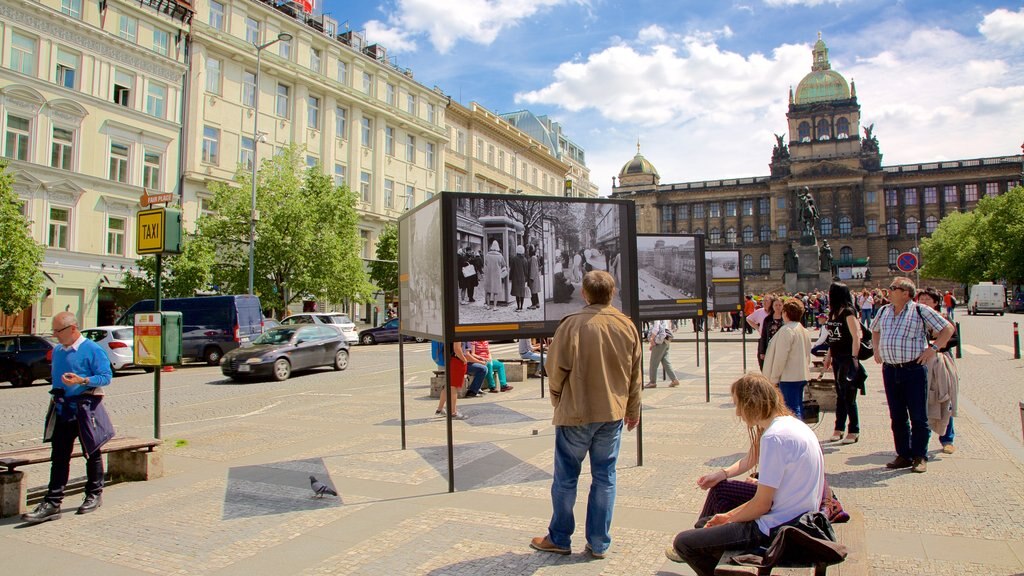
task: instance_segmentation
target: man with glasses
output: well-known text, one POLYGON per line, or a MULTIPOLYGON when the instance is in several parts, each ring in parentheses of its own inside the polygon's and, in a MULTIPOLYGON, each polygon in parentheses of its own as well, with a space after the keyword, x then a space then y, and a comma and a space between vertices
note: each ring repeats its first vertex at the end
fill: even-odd
MULTIPOLYGON (((98 344, 83 337, 79 330, 75 315, 67 311, 56 314, 52 321, 52 330, 60 345, 54 349, 52 359, 52 388, 55 404, 51 442, 51 468, 48 489, 43 501, 31 512, 23 515, 21 520, 33 524, 61 518, 61 505, 69 475, 70 462, 76 438, 80 436, 78 417, 79 404, 89 402, 94 413, 99 410, 99 400, 102 396, 102 388, 111 382, 112 372, 108 356, 98 344)), ((90 454, 83 440, 83 451, 86 455, 87 478, 84 503, 77 510, 77 514, 87 514, 101 507, 104 471, 101 453, 97 446, 90 454)))
POLYGON ((896 278, 889 287, 889 304, 882 307, 872 322, 874 358, 876 363, 883 364, 883 380, 891 421, 891 426, 897 457, 885 466, 890 469, 911 468, 912 472, 922 473, 926 471, 926 452, 930 434, 927 409, 927 364, 954 334, 954 327, 930 307, 918 305, 913 299, 916 292, 914 283, 907 278, 896 278), (927 331, 928 326, 939 336, 929 345, 927 331))

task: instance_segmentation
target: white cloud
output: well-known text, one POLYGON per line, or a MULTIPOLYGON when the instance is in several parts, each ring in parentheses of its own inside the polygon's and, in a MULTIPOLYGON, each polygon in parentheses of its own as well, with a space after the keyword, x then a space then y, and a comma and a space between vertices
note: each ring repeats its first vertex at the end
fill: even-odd
POLYGON ((417 45, 414 39, 405 31, 399 28, 389 26, 386 24, 376 20, 370 20, 365 25, 365 37, 368 42, 373 43, 379 43, 384 46, 390 51, 395 52, 412 52, 417 49, 417 45))
POLYGON ((841 4, 845 0, 764 0, 765 5, 772 7, 795 6, 804 6, 813 7, 824 4, 833 4, 837 5, 841 4))
POLYGON ((1018 45, 1024 43, 1024 7, 1015 12, 1004 9, 998 9, 986 15, 977 29, 992 42, 1018 45))

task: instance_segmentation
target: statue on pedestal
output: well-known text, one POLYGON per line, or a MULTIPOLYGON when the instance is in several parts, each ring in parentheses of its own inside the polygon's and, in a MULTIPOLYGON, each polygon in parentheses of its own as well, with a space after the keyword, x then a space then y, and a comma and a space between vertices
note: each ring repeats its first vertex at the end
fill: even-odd
POLYGON ((820 249, 820 271, 832 273, 833 271, 833 259, 832 250, 827 240, 823 240, 820 249))
POLYGON ((819 215, 812 196, 808 187, 804 187, 802 191, 797 194, 800 205, 799 219, 802 224, 802 238, 813 238, 815 234, 815 230, 819 219, 819 215))
POLYGON ((791 241, 788 248, 784 255, 784 271, 788 273, 798 273, 799 257, 791 241))

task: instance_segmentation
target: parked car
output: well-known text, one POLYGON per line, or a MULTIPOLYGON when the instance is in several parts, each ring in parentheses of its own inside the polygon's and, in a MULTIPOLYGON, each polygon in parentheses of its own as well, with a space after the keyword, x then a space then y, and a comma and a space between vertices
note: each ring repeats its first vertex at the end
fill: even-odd
MULTIPOLYGON (((182 313, 182 357, 205 362, 212 366, 218 364, 223 354, 262 334, 263 314, 258 296, 234 295, 230 296, 212 296, 189 298, 176 298, 162 299, 162 311, 177 311, 182 313)), ((133 304, 115 324, 132 327, 135 313, 154 311, 154 300, 143 300, 133 304)))
POLYGON ((1024 312, 1024 294, 1019 293, 1010 301, 1009 310, 1012 312, 1024 312))
MULTIPOLYGON (((394 342, 398 342, 400 322, 398 318, 394 318, 377 327, 366 329, 358 333, 358 341, 362 344, 367 345, 371 345, 379 343, 394 342)), ((423 338, 409 336, 405 336, 405 340, 413 340, 417 342, 424 342, 423 338)))
POLYGON ((111 364, 112 371, 116 372, 128 368, 134 368, 134 331, 132 327, 116 326, 101 326, 82 330, 82 335, 86 338, 95 342, 106 352, 111 364))
POLYGON ((293 371, 328 365, 337 370, 347 369, 349 358, 349 344, 338 331, 327 325, 310 325, 280 326, 266 332, 252 341, 251 345, 238 348, 227 353, 220 362, 222 373, 233 379, 240 379, 252 376, 269 376, 278 381, 287 380, 293 371))
POLYGON ((12 386, 27 386, 39 379, 44 379, 51 382, 51 369, 52 355, 56 342, 43 336, 33 335, 13 335, 9 336, 0 336, 0 382, 11 382, 12 386))
POLYGON ((279 324, 283 326, 305 324, 311 324, 328 325, 340 332, 351 345, 359 341, 355 325, 347 314, 339 313, 302 313, 291 315, 283 319, 279 324))
POLYGON ((271 318, 264 318, 262 322, 262 332, 265 332, 276 327, 281 324, 276 320, 271 318))
POLYGON ((968 314, 976 315, 983 312, 1003 316, 1006 305, 1006 294, 1004 286, 990 282, 982 282, 971 286, 968 299, 967 310, 968 314))

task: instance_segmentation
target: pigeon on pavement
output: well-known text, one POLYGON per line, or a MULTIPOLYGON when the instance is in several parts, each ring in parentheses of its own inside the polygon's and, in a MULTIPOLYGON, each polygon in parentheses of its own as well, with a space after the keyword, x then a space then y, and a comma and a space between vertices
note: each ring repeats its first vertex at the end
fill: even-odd
POLYGON ((311 488, 317 497, 322 498, 326 494, 334 496, 338 496, 337 492, 328 486, 318 481, 314 476, 310 475, 309 479, 310 479, 311 488))

